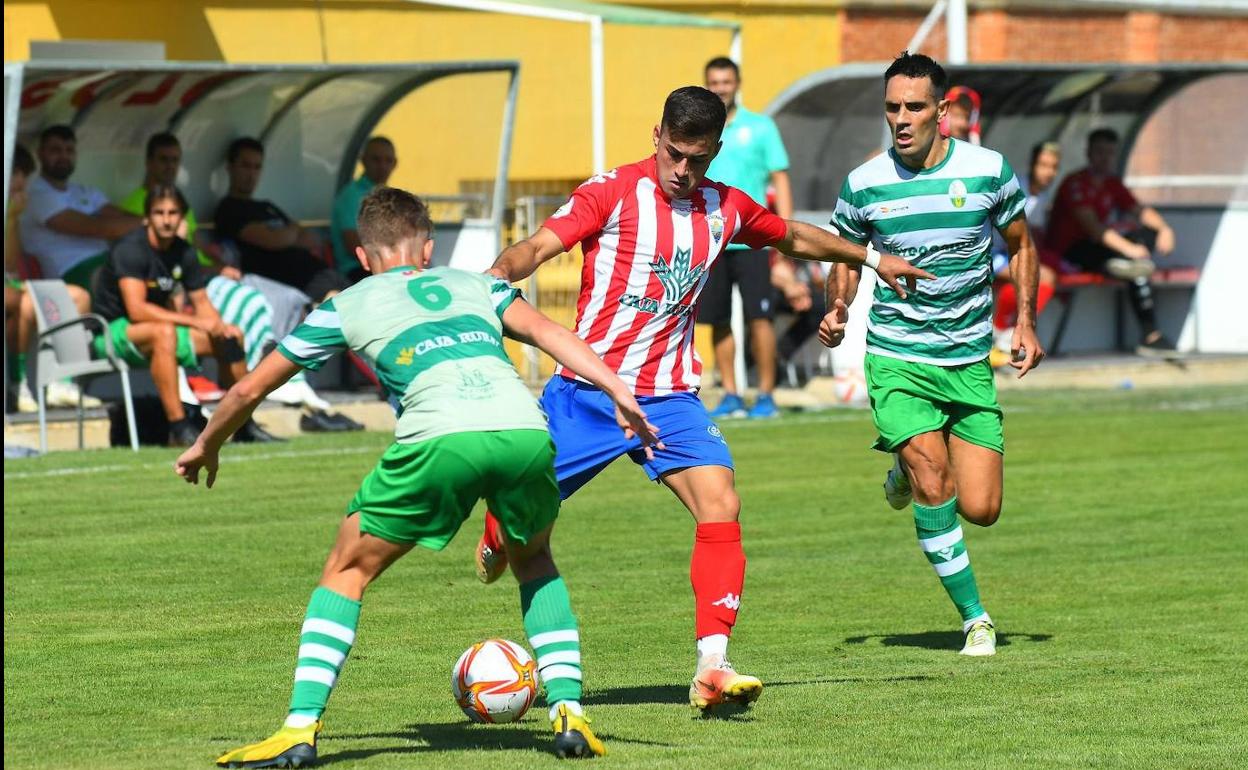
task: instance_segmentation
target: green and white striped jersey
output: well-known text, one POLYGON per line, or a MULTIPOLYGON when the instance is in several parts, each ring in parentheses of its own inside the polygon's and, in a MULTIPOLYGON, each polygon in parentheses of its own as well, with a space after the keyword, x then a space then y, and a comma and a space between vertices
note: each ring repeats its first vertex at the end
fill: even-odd
POLYGON ((386 390, 400 403, 395 435, 398 443, 413 443, 452 433, 520 429, 546 429, 545 417, 504 351, 501 316, 521 292, 493 276, 441 267, 420 271, 403 267, 367 278, 319 306, 278 347, 279 352, 293 362, 308 369, 319 369, 331 356, 348 348, 368 358, 386 390))
POLYGON ((1009 164, 999 152, 950 138, 946 158, 936 166, 916 172, 896 159, 891 149, 853 170, 843 184, 831 224, 847 239, 864 246, 872 238, 881 251, 899 256, 936 276, 936 280, 922 280, 904 301, 881 281, 876 286, 868 322, 867 352, 910 361, 953 367, 982 360, 990 352, 992 324, 991 226, 1002 228, 1024 213, 1025 196, 1009 164))

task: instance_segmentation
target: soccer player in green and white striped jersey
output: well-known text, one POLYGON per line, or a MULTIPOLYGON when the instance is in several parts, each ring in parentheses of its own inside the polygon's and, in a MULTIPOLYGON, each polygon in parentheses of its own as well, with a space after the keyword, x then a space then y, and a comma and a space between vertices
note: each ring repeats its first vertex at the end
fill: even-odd
MULTIPOLYGON (((1019 305, 1011 349, 1020 378, 1040 362, 1044 355, 1034 330, 1038 264, 1024 216, 1025 197, 1008 162, 1000 153, 938 134, 938 124, 948 109, 945 71, 929 57, 905 53, 885 72, 885 111, 892 138, 892 148, 853 170, 843 185, 832 222, 843 237, 905 258, 936 276, 902 297, 880 284, 875 290, 868 322, 866 373, 874 420, 880 435, 874 447, 896 455, 884 487, 890 506, 900 510, 912 501, 919 543, 963 619, 964 655, 995 655, 995 629, 981 602, 957 515, 984 527, 996 522, 1002 505, 1003 419, 988 358, 992 343, 992 263, 989 225, 998 229, 1007 241, 1019 305)), ((829 286, 829 313, 820 329, 824 344, 839 344, 860 273, 841 265, 829 286)))
POLYGON ((415 544, 439 551, 450 542, 479 499, 486 499, 504 531, 505 549, 519 584, 523 622, 545 686, 558 757, 587 757, 606 753, 581 710, 581 661, 578 630, 564 583, 550 555, 549 537, 560 503, 553 467, 554 449, 542 412, 503 351, 503 333, 539 347, 607 392, 617 405, 617 422, 630 439, 636 434, 646 447, 663 447, 630 390, 581 340, 528 305, 515 290, 496 277, 446 268, 425 269, 432 253, 432 226, 423 203, 409 192, 378 187, 364 199, 358 217, 359 261, 372 275, 321 305, 225 397, 196 443, 177 460, 176 472, 194 484, 203 468, 210 488, 216 477, 220 445, 244 422, 266 394, 304 368, 316 369, 341 350, 355 350, 370 359, 386 389, 401 402, 394 441, 352 499, 303 622, 289 712, 283 727, 270 738, 223 754, 217 764, 233 767, 299 767, 316 762, 316 738, 326 704, 355 639, 364 589, 415 544))

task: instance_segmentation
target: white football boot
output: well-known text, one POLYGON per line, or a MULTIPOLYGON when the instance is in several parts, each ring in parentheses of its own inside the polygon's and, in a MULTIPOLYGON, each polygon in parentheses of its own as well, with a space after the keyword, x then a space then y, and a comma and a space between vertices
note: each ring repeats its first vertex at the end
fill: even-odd
POLYGON ((996 635, 994 625, 988 620, 978 620, 967 629, 965 645, 959 654, 969 656, 991 656, 996 654, 996 635))

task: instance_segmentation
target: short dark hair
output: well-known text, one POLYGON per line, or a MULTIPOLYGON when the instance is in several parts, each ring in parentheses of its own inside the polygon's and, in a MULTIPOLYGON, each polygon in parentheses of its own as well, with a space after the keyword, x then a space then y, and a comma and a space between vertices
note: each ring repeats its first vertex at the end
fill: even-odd
POLYGON ((707 62, 704 68, 704 73, 714 69, 731 69, 739 81, 740 77, 740 70, 738 64, 728 57, 720 56, 714 58, 707 62))
POLYGON ((74 131, 69 125, 63 124, 57 124, 46 127, 42 130, 39 136, 38 144, 41 147, 47 142, 52 139, 57 139, 69 142, 76 142, 76 136, 74 131))
POLYGON ((362 201, 359 209, 356 228, 361 244, 365 247, 393 247, 406 239, 419 236, 432 237, 433 226, 426 204, 416 195, 398 188, 380 186, 373 189, 362 201))
POLYGON ((151 136, 147 142, 145 152, 145 156, 148 160, 152 159, 157 151, 164 148, 171 147, 181 148, 180 142, 176 136, 170 132, 161 132, 151 136))
POLYGON ((665 101, 661 124, 673 138, 693 140, 711 136, 718 142, 727 118, 726 108, 720 98, 705 88, 698 86, 686 86, 671 92, 665 101))
POLYGON ((904 51, 889 65, 884 74, 884 81, 886 85, 894 76, 902 76, 912 78, 928 78, 938 101, 943 98, 948 86, 948 77, 943 67, 930 57, 923 54, 913 54, 908 51, 904 51))
POLYGON ((371 145, 376 144, 383 144, 388 146, 393 150, 395 146, 391 139, 382 135, 374 135, 366 140, 361 149, 361 153, 371 145))
POLYGON ((144 204, 144 215, 149 214, 156 203, 163 200, 174 200, 178 205, 181 212, 185 214, 188 207, 186 200, 176 186, 158 183, 150 187, 146 192, 144 204))
POLYGON ((1094 130, 1089 134, 1087 143, 1089 147, 1095 143, 1103 141, 1116 143, 1120 142, 1120 137, 1117 131, 1108 127, 1103 127, 1094 130))
POLYGON ((12 171, 19 172, 28 177, 33 175, 36 167, 35 161, 31 153, 21 144, 14 144, 12 160, 12 171))
POLYGON ((1031 151, 1029 165, 1029 172, 1035 165, 1042 152, 1052 152, 1060 157, 1061 153, 1061 148, 1060 144, 1054 141, 1043 141, 1035 144, 1031 151))
POLYGON ((260 141, 252 137, 241 137, 232 141, 229 146, 227 152, 227 162, 232 163, 245 151, 253 151, 264 155, 264 146, 260 141))

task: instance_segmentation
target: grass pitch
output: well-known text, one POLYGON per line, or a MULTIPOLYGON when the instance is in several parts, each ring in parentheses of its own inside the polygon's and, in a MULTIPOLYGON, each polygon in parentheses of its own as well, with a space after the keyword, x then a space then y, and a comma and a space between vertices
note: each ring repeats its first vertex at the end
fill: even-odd
MULTIPOLYGON (((688 562, 693 525, 675 499, 623 459, 565 505, 554 546, 582 624, 589 711, 611 750, 602 767, 1139 767, 1230 768, 1248 762, 1248 500, 1242 485, 1248 458, 1248 396, 1241 388, 1099 394, 1008 394, 1006 500, 1002 521, 989 530, 968 529, 968 545, 986 604, 1000 628, 1000 653, 993 659, 960 659, 957 616, 915 543, 911 516, 885 507, 879 488, 888 461, 866 448, 873 435, 866 412, 840 411, 724 427, 737 461, 749 571, 732 657, 741 670, 761 676, 768 687, 752 710, 713 720, 693 720, 684 703, 694 660, 688 562)), ((216 490, 187 487, 171 473, 172 451, 69 453, 5 464, 4 762, 9 768, 206 768, 221 751, 270 734, 285 713, 301 616, 345 504, 389 438, 383 434, 307 437, 277 448, 229 447, 216 490)), ((551 767, 548 726, 540 706, 514 726, 469 726, 449 696, 450 665, 471 642, 494 635, 524 641, 513 580, 483 588, 472 575, 471 554, 480 521, 477 516, 441 555, 416 550, 381 579, 367 595, 358 642, 330 705, 320 749, 323 764, 334 768, 551 767)))

